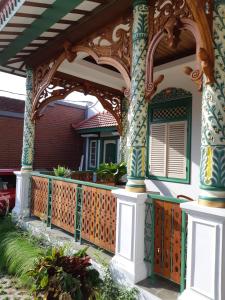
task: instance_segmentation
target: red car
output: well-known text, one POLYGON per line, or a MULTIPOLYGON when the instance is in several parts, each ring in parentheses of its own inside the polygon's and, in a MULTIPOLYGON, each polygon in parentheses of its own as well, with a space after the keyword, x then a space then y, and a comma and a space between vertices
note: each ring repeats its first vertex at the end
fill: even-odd
POLYGON ((15 169, 0 169, 0 199, 5 197, 6 195, 8 200, 9 198, 9 208, 10 210, 14 208, 15 204, 16 185, 16 177, 14 173, 15 169))

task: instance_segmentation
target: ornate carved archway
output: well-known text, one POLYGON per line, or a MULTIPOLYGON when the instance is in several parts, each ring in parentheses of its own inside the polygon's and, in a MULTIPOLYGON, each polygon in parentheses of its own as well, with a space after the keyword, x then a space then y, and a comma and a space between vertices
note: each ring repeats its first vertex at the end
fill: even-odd
POLYGON ((209 84, 214 82, 213 69, 213 63, 214 59, 213 54, 213 46, 210 25, 210 19, 207 18, 204 9, 205 0, 196 1, 190 0, 185 0, 175 1, 169 0, 165 5, 165 1, 159 0, 154 3, 150 8, 152 12, 153 22, 152 31, 150 35, 150 39, 146 62, 146 99, 149 101, 156 91, 158 85, 165 79, 163 74, 159 75, 154 81, 153 74, 153 67, 154 55, 157 47, 164 37, 165 37, 169 47, 176 48, 179 41, 179 36, 182 30, 189 30, 193 35, 196 42, 196 50, 197 60, 199 64, 199 69, 194 70, 189 67, 185 67, 185 73, 190 75, 191 79, 198 84, 199 89, 201 89, 202 83, 202 78, 203 72, 206 76, 207 80, 209 84))
POLYGON ((64 47, 64 51, 56 58, 47 63, 40 66, 35 70, 34 77, 34 91, 32 112, 33 114, 33 119, 39 118, 45 105, 53 101, 64 98, 73 91, 77 91, 96 96, 99 100, 105 109, 109 111, 114 116, 118 123, 118 129, 121 133, 121 101, 123 97, 123 93, 128 97, 130 89, 131 39, 131 26, 132 20, 130 16, 121 18, 103 30, 100 31, 77 44, 73 45, 69 42, 65 40, 64 47), (59 73, 56 71, 66 58, 68 62, 73 62, 79 52, 85 53, 92 57, 98 65, 110 65, 119 71, 125 83, 124 91, 120 91, 74 77, 67 82, 68 78, 59 78, 59 73))

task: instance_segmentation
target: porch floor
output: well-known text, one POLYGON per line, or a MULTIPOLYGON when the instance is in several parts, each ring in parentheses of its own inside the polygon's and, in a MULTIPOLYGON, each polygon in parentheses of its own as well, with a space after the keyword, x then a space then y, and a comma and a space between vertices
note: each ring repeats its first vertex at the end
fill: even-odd
POLYGON ((137 284, 138 287, 155 296, 159 299, 164 300, 177 300, 179 295, 179 286, 176 284, 158 276, 155 276, 154 280, 148 278, 142 281, 137 284))

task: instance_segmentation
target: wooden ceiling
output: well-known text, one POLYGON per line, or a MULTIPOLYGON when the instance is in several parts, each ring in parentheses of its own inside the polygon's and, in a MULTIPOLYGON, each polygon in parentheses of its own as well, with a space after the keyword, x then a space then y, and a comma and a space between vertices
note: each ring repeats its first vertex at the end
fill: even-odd
MULTIPOLYGON (((74 3, 74 7, 66 12, 62 17, 58 11, 61 6, 57 7, 57 3, 62 4, 62 0, 32 0, 24 2, 3 28, 0 32, 0 70, 22 76, 25 76, 26 64, 30 66, 37 66, 44 61, 58 54, 63 48, 63 41, 68 40, 74 43, 103 27, 124 13, 131 9, 131 0, 83 0, 85 1, 74 0, 69 3, 74 3), (49 27, 46 25, 52 23, 48 19, 50 15, 55 15, 55 20, 51 20, 53 24, 49 27), (43 31, 37 29, 38 24, 43 26, 43 31), (36 30, 37 36, 31 34, 36 30), (25 47, 19 48, 24 43, 25 47), (1 63, 2 56, 4 62, 5 63, 1 63), (18 47, 19 51, 16 51, 16 47, 18 47)), ((194 38, 190 32, 183 31, 180 36, 180 42, 176 49, 169 48, 165 40, 161 41, 156 51, 154 65, 159 65, 195 53, 195 42, 194 38)), ((7 0, 0 0, 0 7, 3 7, 7 0)), ((85 59, 95 65, 94 60, 89 57, 85 59)), ((117 72, 113 67, 109 66, 104 67, 117 72)))

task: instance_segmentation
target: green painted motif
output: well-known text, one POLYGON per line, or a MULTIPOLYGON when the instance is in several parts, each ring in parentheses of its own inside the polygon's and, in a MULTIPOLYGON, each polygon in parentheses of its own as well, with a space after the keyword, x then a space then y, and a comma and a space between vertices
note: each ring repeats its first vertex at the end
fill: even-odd
POLYGON ((223 0, 218 1, 214 1, 213 28, 214 47, 215 55, 215 72, 214 70, 215 82, 213 85, 208 85, 204 84, 203 90, 202 111, 202 139, 200 177, 201 187, 205 190, 216 190, 220 191, 225 189, 225 4, 223 0))
MULTIPOLYGON (((134 7, 133 12, 134 16, 133 27, 133 32, 132 36, 133 40, 132 74, 131 89, 131 101, 128 114, 129 126, 129 134, 127 143, 129 151, 128 164, 128 179, 131 178, 136 180, 141 179, 146 176, 146 144, 147 122, 147 116, 148 106, 145 100, 145 63, 147 51, 148 27, 148 8, 147 1, 133 1, 134 7)), ((144 182, 140 180, 137 185, 143 186, 144 182)), ((127 186, 131 186, 131 182, 128 181, 127 186)))
POLYGON ((124 98, 122 101, 122 134, 120 140, 120 152, 119 150, 120 155, 119 160, 122 161, 127 161, 128 154, 127 147, 127 139, 129 131, 128 116, 128 114, 129 102, 127 98, 124 98))
POLYGON ((23 139, 22 160, 22 170, 28 170, 26 171, 32 170, 33 161, 34 147, 34 135, 35 127, 34 122, 32 122, 32 106, 33 84, 33 74, 32 70, 27 69, 26 90, 26 94, 27 92, 25 104, 24 121, 23 139))

